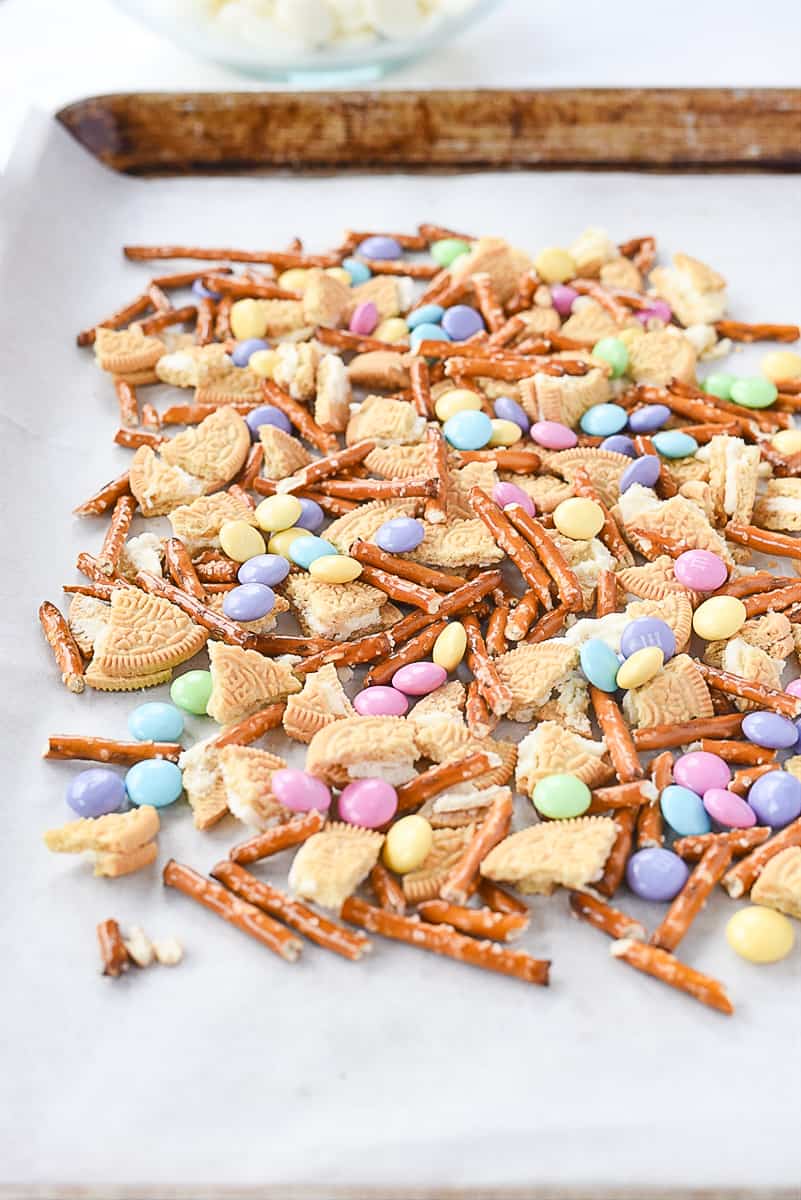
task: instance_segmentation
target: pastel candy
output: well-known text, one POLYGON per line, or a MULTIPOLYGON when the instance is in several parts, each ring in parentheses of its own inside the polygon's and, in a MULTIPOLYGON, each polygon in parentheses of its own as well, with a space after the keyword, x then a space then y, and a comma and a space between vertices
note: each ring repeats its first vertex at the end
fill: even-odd
POLYGON ((206 670, 193 670, 181 675, 172 682, 170 689, 170 696, 174 704, 184 710, 197 715, 205 715, 212 688, 212 681, 210 672, 206 670))
POLYGON ((643 646, 628 657, 620 666, 617 673, 617 687, 623 689, 630 689, 642 686, 656 675, 661 669, 664 663, 664 654, 659 646, 643 646))
POLYGON ((653 487, 659 478, 661 469, 659 459, 653 455, 644 455, 631 463, 621 474, 619 484, 620 492, 624 494, 633 484, 639 484, 645 487, 653 487))
POLYGON ((530 420, 521 406, 512 397, 501 396, 494 401, 494 411, 497 418, 516 423, 524 433, 530 429, 530 420))
POLYGON ((693 617, 693 629, 698 635, 706 640, 721 640, 731 638, 737 634, 747 619, 747 611, 742 600, 733 596, 713 596, 703 602, 695 611, 693 617))
POLYGON ((673 769, 673 776, 676 783, 702 796, 710 789, 722 789, 727 787, 731 779, 731 771, 727 763, 720 757, 712 753, 701 751, 693 751, 677 757, 673 769))
POLYGON ((331 803, 330 791, 323 781, 302 770, 290 768, 280 768, 271 775, 270 786, 273 794, 280 804, 294 812, 305 812, 313 810, 327 811, 331 803))
POLYGON ((313 533, 320 528, 324 520, 324 515, 323 510, 317 502, 312 499, 304 497, 298 497, 301 507, 301 511, 295 522, 295 527, 307 530, 313 533))
POLYGON ((677 459, 693 455, 698 449, 698 443, 692 436, 680 430, 667 430, 655 434, 652 440, 655 447, 662 456, 673 459, 677 459))
POLYGON ((235 366, 240 367, 246 367, 252 354, 256 352, 269 349, 269 345, 264 339, 258 338, 251 338, 238 342, 235 346, 231 355, 232 360, 235 366))
POLYGON ((502 481, 494 486, 492 496, 496 503, 502 508, 512 504, 518 504, 531 516, 536 516, 536 508, 533 500, 522 488, 510 482, 502 481))
POLYGON ((467 644, 467 637, 465 629, 462 623, 458 621, 450 621, 439 635, 432 648, 432 661, 449 672, 456 670, 464 656, 467 644))
POLYGON ((618 453, 624 454, 629 457, 633 458, 637 458, 637 451, 632 439, 626 435, 622 434, 615 434, 604 438, 600 445, 601 449, 608 450, 618 453))
POLYGON ((282 411, 274 406, 264 405, 253 410, 246 415, 245 419, 254 441, 259 439, 259 427, 266 425, 270 425, 280 429, 284 432, 290 434, 292 430, 291 422, 282 411))
POLYGON ((270 496, 261 501, 255 509, 255 518, 260 528, 267 532, 274 533, 293 527, 301 512, 300 500, 292 494, 283 494, 270 496))
POLYGON ((777 769, 759 777, 749 790, 747 798, 749 804, 756 814, 759 823, 769 825, 774 828, 783 827, 801 815, 801 782, 794 776, 785 771, 777 769))
POLYGON ((713 591, 724 585, 728 576, 728 569, 722 559, 714 553, 701 549, 694 549, 683 552, 674 560, 674 573, 678 581, 687 588, 698 591, 713 591))
POLYGON ((611 368, 611 378, 618 378, 624 374, 629 364, 629 356, 626 344, 620 338, 609 336, 599 340, 594 346, 592 352, 592 356, 608 363, 611 368))
POLYGON ((440 325, 431 323, 421 323, 411 330, 410 337, 410 345, 413 350, 423 341, 445 341, 447 342, 451 340, 447 333, 440 325))
POLYGON ((318 556, 310 563, 309 570, 310 575, 318 581, 335 584, 341 584, 351 582, 357 579, 362 574, 362 564, 352 557, 345 555, 336 554, 318 556))
POLYGON ((281 555, 269 554, 261 554, 250 559, 239 567, 237 574, 238 581, 242 584, 261 584, 268 587, 273 587, 281 583, 288 576, 290 569, 290 564, 287 558, 281 555))
POLYGON ((387 833, 382 853, 384 861, 389 869, 404 875, 420 866, 430 852, 433 844, 433 831, 427 820, 416 814, 402 818, 394 823, 387 833))
POLYGON ((742 722, 742 732, 749 741, 764 747, 774 749, 787 749, 795 746, 798 740, 798 730, 793 721, 774 712, 763 710, 747 713, 742 722))
POLYGON ((354 309, 349 322, 349 330, 359 335, 370 335, 375 329, 379 322, 379 313, 374 301, 365 301, 354 309))
POLYGON ((565 317, 569 316, 572 310, 573 304, 578 297, 579 293, 573 288, 568 285, 557 283, 553 283, 550 288, 552 305, 560 316, 565 317))
POLYGON ((420 545, 425 535, 425 530, 422 522, 414 518, 400 517, 384 523, 378 530, 375 536, 375 541, 378 547, 391 554, 398 554, 412 551, 420 545))
POLYGON ((360 243, 357 249, 357 253, 367 259, 384 260, 392 260, 402 258, 402 248, 395 238, 384 235, 374 235, 366 238, 360 243))
POLYGON ((470 243, 458 238, 443 238, 432 243, 430 247, 431 256, 437 264, 443 267, 449 267, 455 259, 470 251, 470 243))
POLYGON ((368 716, 404 716, 408 710, 409 704, 407 697, 397 688, 377 685, 365 688, 356 695, 353 700, 353 707, 359 715, 368 716))
POLYGON ((442 326, 453 341, 463 341, 468 339, 485 328, 484 321, 481 315, 475 308, 465 305, 456 305, 447 309, 442 318, 442 326))
POLYGON ((367 265, 360 260, 354 257, 348 257, 343 260, 342 265, 349 275, 352 286, 357 286, 368 281, 371 277, 371 272, 367 265))
POLYGON ((138 706, 128 716, 128 727, 131 734, 138 741, 176 742, 181 736, 184 729, 184 720, 182 712, 174 705, 161 702, 147 702, 138 706))
POLYGON ((429 694, 444 683, 447 678, 447 673, 444 668, 432 662, 422 661, 409 664, 398 669, 392 677, 392 686, 407 695, 418 696, 429 694))
POLYGON ((660 804, 663 817, 678 836, 700 835, 710 832, 711 826, 709 817, 698 794, 683 786, 671 785, 663 789, 660 799, 660 804))
POLYGON ((729 920, 726 927, 726 938, 729 945, 740 957, 753 964, 770 964, 784 959, 793 948, 795 935, 792 923, 785 915, 771 908, 755 905, 740 909, 729 920))
POLYGON ((586 812, 590 805, 592 797, 589 787, 574 775, 563 773, 548 776, 537 783, 533 790, 532 800, 539 814, 552 820, 575 818, 586 812))
POLYGON ((580 647, 580 662, 582 671, 590 683, 602 691, 609 693, 615 692, 617 688, 617 675, 620 664, 617 655, 606 643, 599 639, 589 639, 580 647))
POLYGON ((555 450, 570 449, 576 447, 578 440, 577 434, 567 426, 559 422, 543 420, 531 424, 530 433, 532 440, 546 449, 555 450))
POLYGON ((340 818, 350 824, 368 829, 379 828, 392 818, 397 810, 398 802, 396 789, 384 780, 379 778, 363 778, 355 781, 347 785, 338 798, 338 807, 340 818))
POLYGON ((135 764, 127 772, 125 778, 125 788, 132 803, 137 806, 148 805, 158 808, 168 806, 177 800, 182 790, 182 774, 177 764, 164 760, 150 759, 135 764))
POLYGON ((621 636, 620 651, 624 658, 627 658, 637 650, 645 646, 658 646, 662 651, 666 661, 675 654, 676 647, 675 636, 670 626, 659 618, 641 617, 633 620, 626 625, 621 636))
POLYGON ((296 565, 308 569, 314 561, 322 557, 337 555, 337 548, 326 539, 312 535, 299 537, 290 543, 288 550, 289 557, 296 565))
POLYGON ((422 324, 439 325, 446 310, 439 305, 433 304, 426 304, 406 315, 406 323, 410 330, 415 328, 422 324))
POLYGON ((483 448, 489 441, 492 434, 492 421, 484 412, 466 410, 456 414, 448 419, 443 426, 443 434, 450 445, 459 450, 477 450, 483 448))
POLYGON ((746 801, 728 789, 715 787, 705 791, 703 798, 703 805, 710 817, 719 824, 731 828, 747 828, 753 826, 756 822, 756 815, 754 811, 746 801))
POLYGON ((628 412, 620 406, 612 403, 601 403, 593 406, 582 415, 579 423, 583 432, 589 435, 605 437, 620 432, 626 425, 628 421, 628 412))
POLYGON ((626 869, 626 879, 629 887, 634 894, 646 900, 657 901, 670 901, 680 892, 689 875, 688 867, 681 858, 672 851, 659 847, 650 847, 636 852, 629 858, 626 869))
POLYGON ((242 584, 225 593, 223 601, 223 611, 225 615, 237 621, 255 621, 267 615, 273 608, 275 604, 275 595, 270 587, 258 582, 242 584))
POLYGON ((107 768, 95 767, 81 772, 72 778, 66 790, 66 803, 79 817, 94 818, 118 811, 125 804, 126 790, 122 778, 107 768))

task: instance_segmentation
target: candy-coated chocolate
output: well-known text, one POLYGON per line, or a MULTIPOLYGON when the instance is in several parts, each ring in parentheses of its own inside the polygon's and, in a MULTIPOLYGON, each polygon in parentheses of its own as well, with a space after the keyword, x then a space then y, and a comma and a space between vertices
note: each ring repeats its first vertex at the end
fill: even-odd
POLYGON ((718 755, 703 751, 691 751, 678 757, 674 763, 673 776, 676 783, 702 796, 710 789, 726 789, 731 779, 731 771, 727 763, 718 755))
POLYGON ((435 262, 442 267, 447 268, 460 256, 470 252, 470 243, 458 238, 443 238, 432 243, 430 247, 430 253, 435 262))
POLYGON ((205 715, 212 688, 212 680, 210 672, 206 670, 192 670, 174 679, 170 688, 170 696, 174 704, 185 711, 198 715, 205 715))
POLYGON ((578 444, 578 435, 567 426, 559 422, 543 420, 531 424, 530 433, 532 440, 545 449, 553 450, 572 449, 578 444))
POLYGON ((523 429, 514 421, 495 418, 491 422, 492 430, 488 445, 492 447, 506 447, 511 446, 518 442, 523 436, 523 429))
POLYGON ((383 849, 383 859, 386 866, 391 870, 399 874, 405 874, 419 867, 431 851, 433 843, 433 830, 425 818, 415 814, 401 818, 392 825, 387 833, 383 849))
POLYGON ((273 554, 264 554, 253 557, 241 565, 237 573, 239 584, 260 584, 270 587, 274 587, 281 583, 288 576, 290 569, 290 563, 286 557, 273 554))
POLYGON ((230 312, 230 320, 231 330, 235 338, 239 341, 248 340, 252 338, 264 338, 267 330, 268 318, 263 306, 263 301, 247 298, 237 300, 232 304, 230 312))
POLYGON ((770 380, 760 376, 737 379, 731 388, 731 400, 744 407, 752 409, 760 409, 767 408, 775 402, 778 394, 778 390, 775 384, 770 380))
POLYGON ((420 545, 425 535, 425 530, 422 522, 414 518, 404 517, 399 517, 386 522, 380 527, 375 535, 375 541, 378 547, 391 554, 398 554, 412 551, 420 545))
POLYGON ((364 239, 357 248, 357 253, 367 259, 382 260, 391 260, 400 259, 403 254, 402 248, 395 238, 384 235, 373 235, 364 239))
POLYGON ((465 629, 460 621, 451 621, 442 631, 436 640, 432 649, 432 661, 448 672, 456 670, 464 656, 467 644, 467 637, 465 629))
POLYGON ((797 697, 801 697, 801 678, 794 680, 787 684, 786 688, 784 690, 789 694, 797 697))
POLYGON ((248 365, 251 355, 258 351, 269 350, 269 345, 263 338, 251 338, 237 343, 232 352, 231 357, 235 366, 244 368, 248 365))
POLYGON ((271 425, 280 429, 284 432, 290 434, 292 430, 291 422, 281 410, 271 405, 263 405, 253 410, 246 415, 245 420, 251 432, 252 440, 259 441, 259 427, 266 425, 271 425))
POLYGON ((592 799, 589 787, 575 775, 564 773, 547 776, 538 782, 533 789, 532 796, 533 803, 540 815, 552 819, 568 819, 580 816, 589 808, 592 799))
POLYGON ((748 962, 761 965, 778 962, 788 956, 794 946, 794 930, 791 921, 783 914, 773 909, 762 906, 752 905, 741 909, 730 918, 726 926, 726 940, 733 951, 748 962))
POLYGON ((450 445, 459 450, 478 450, 486 446, 490 439, 492 432, 492 423, 490 418, 482 411, 465 410, 457 413, 446 421, 443 427, 443 434, 450 445))
POLYGON ((343 260, 342 266, 348 274, 352 286, 357 286, 368 281, 371 277, 372 272, 365 263, 354 257, 348 257, 343 260))
POLYGON ((599 340, 594 346, 592 352, 593 357, 606 362, 611 368, 611 378, 619 378, 624 374, 629 364, 629 356, 626 344, 620 339, 613 336, 608 336, 599 340))
POLYGON ((710 817, 720 825, 730 828, 748 828, 756 824, 756 814, 747 802, 735 793, 726 788, 714 787, 706 791, 703 796, 703 805, 710 817))
POLYGON ((288 555, 291 561, 302 568, 309 569, 313 562, 321 557, 338 555, 337 548, 326 539, 313 535, 308 535, 308 531, 303 531, 302 535, 293 540, 288 547, 288 555))
POLYGON ((319 581, 334 584, 339 584, 351 582, 357 579, 362 574, 362 564, 348 555, 334 554, 336 555, 325 555, 314 559, 309 566, 309 572, 311 576, 319 581))
POLYGON ((629 436, 622 434, 614 434, 604 438, 600 445, 601 449, 612 451, 616 453, 620 453, 632 458, 636 458, 638 453, 633 441, 629 436))
POLYGON ((615 403, 600 403, 594 405, 583 414, 580 420, 580 426, 583 432, 589 435, 605 437, 620 432, 626 425, 628 421, 628 414, 625 409, 615 403))
POLYGON ((628 425, 631 432, 637 434, 649 434, 662 428, 671 415, 671 411, 666 405, 658 404, 650 404, 632 412, 629 417, 628 425))
POLYGON ((632 485, 637 484, 650 488, 654 486, 659 478, 661 467, 658 457, 654 455, 645 455, 634 460, 623 472, 620 477, 619 488, 621 493, 626 492, 632 485))
POLYGON ((381 778, 363 778, 348 784, 341 793, 338 799, 338 809, 340 818, 347 823, 364 828, 372 829, 381 827, 394 816, 398 805, 397 793, 394 787, 381 778))
POLYGON ((118 811, 125 804, 126 790, 122 778, 107 768, 97 767, 82 771, 71 779, 66 790, 66 803, 80 818, 95 818, 118 811))
POLYGON ((484 321, 479 311, 471 306, 460 304, 449 307, 442 317, 442 326, 453 341, 465 341, 477 333, 484 331, 485 327, 484 321))
POLYGON ((287 558, 289 557, 289 548, 298 537, 312 536, 310 530, 297 526, 275 532, 270 538, 267 547, 269 553, 287 558))
POLYGON ((352 282, 350 274, 344 267, 331 267, 323 269, 325 274, 335 279, 347 287, 351 286, 352 282))
POLYGON ((774 383, 778 383, 782 381, 801 378, 801 354, 790 350, 776 350, 769 353, 762 358, 760 365, 763 374, 774 383))
POLYGON ((427 304, 409 313, 405 319, 407 325, 410 330, 414 329, 423 324, 439 325, 445 313, 445 309, 441 306, 436 304, 427 304))
POLYGON ((294 812, 305 812, 316 810, 323 812, 327 811, 331 803, 331 793, 323 781, 302 770, 290 768, 281 768, 271 774, 270 785, 273 794, 280 804, 294 812))
POLYGON ((539 252, 535 259, 535 267, 539 278, 548 284, 563 283, 577 275, 577 271, 575 261, 566 249, 558 247, 548 247, 539 252))
POLYGON ((309 279, 309 269, 296 267, 287 269, 280 274, 277 281, 280 287, 286 290, 298 292, 303 292, 308 287, 309 279))
POLYGON ((701 797, 695 792, 684 786, 673 784, 663 789, 660 799, 660 807, 665 820, 674 832, 680 836, 700 835, 710 832, 711 826, 709 816, 704 808, 701 797))
POLYGON ((479 411, 482 407, 482 397, 477 393, 465 388, 454 388, 440 395, 434 405, 436 415, 441 422, 445 422, 460 412, 467 411, 479 411))
POLYGON ((560 283, 555 283, 551 285, 550 290, 552 305, 560 316, 565 317, 569 316, 572 310, 573 304, 578 297, 579 293, 573 288, 568 285, 560 283))
POLYGON ((397 317, 393 317, 382 321, 376 328, 374 332, 374 336, 381 341, 392 343, 408 340, 409 334, 409 326, 403 318, 397 317))
POLYGON ((445 341, 447 342, 451 340, 447 333, 440 325, 426 322, 419 325, 412 329, 409 337, 411 349, 414 350, 423 341, 445 341))
POLYGON ((759 823, 776 828, 783 827, 801 815, 801 781, 786 771, 777 769, 759 777, 752 785, 748 792, 747 801, 756 814, 759 823))
POLYGON ((659 847, 650 847, 636 852, 629 858, 626 869, 626 879, 629 887, 634 894, 645 900, 666 902, 672 900, 682 889, 689 875, 689 870, 685 862, 672 851, 659 847))
POLYGON ((366 301, 356 306, 351 316, 348 327, 351 332, 361 335, 368 336, 373 333, 379 322, 379 313, 377 307, 373 301, 366 301))
POLYGON ((156 808, 166 807, 178 799, 182 791, 182 772, 176 764, 165 760, 151 759, 136 763, 127 772, 125 778, 125 788, 129 798, 135 806, 150 805, 156 808))
POLYGON ((264 554, 266 549, 264 539, 259 531, 244 520, 232 520, 222 523, 219 536, 220 545, 224 553, 230 558, 237 562, 244 562, 255 556, 264 554))
POLYGON ((565 536, 574 540, 588 540, 596 536, 604 525, 604 513, 600 505, 594 500, 581 497, 572 497, 558 504, 553 513, 554 524, 557 530, 565 536))
POLYGON ((702 384, 703 390, 710 394, 715 396, 720 399, 727 400, 731 399, 731 390, 738 378, 732 374, 721 372, 715 372, 706 377, 702 384))
POLYGON ((275 533, 294 526, 301 513, 301 505, 299 499, 294 495, 287 493, 267 497, 258 504, 254 514, 260 528, 266 532, 275 533))
POLYGON ((139 741, 175 742, 181 737, 184 729, 184 719, 180 710, 173 705, 163 702, 146 702, 136 707, 128 716, 128 728, 132 736, 139 741))
POLYGON ((408 712, 409 702, 406 696, 394 687, 376 685, 368 687, 359 692, 353 699, 353 707, 359 715, 368 716, 403 716, 408 712))
POLYGON ((744 604, 737 596, 714 596, 704 601, 695 611, 693 618, 693 629, 701 637, 708 641, 724 640, 735 636, 743 626, 747 617, 747 611, 744 604))
POLYGON ((703 549, 692 549, 682 553, 674 560, 674 573, 676 578, 683 586, 696 591, 713 591, 724 585, 728 577, 728 569, 722 559, 717 554, 703 549))
POLYGON ((770 710, 760 710, 747 713, 742 721, 742 734, 751 742, 763 747, 774 749, 787 749, 795 746, 798 739, 798 730, 792 720, 770 710))
POLYGON ((320 505, 315 501, 309 498, 298 497, 301 507, 301 512, 295 523, 296 527, 308 530, 313 533, 320 528, 324 521, 324 512, 320 505))
POLYGON ((518 504, 531 516, 536 516, 536 509, 533 499, 522 488, 508 481, 503 481, 494 485, 492 496, 496 503, 502 508, 512 504, 518 504))
POLYGON ((276 350, 271 349, 267 350, 257 350, 251 356, 248 365, 250 371, 261 378, 270 379, 274 378, 274 372, 280 361, 279 355, 276 350))
POLYGON ((275 594, 270 587, 258 582, 253 582, 240 585, 225 593, 223 601, 223 611, 225 615, 236 621, 246 622, 259 620, 271 612, 275 604, 275 594))
POLYGON ((206 287, 200 279, 195 279, 192 284, 191 289, 194 295, 206 299, 212 299, 216 301, 221 299, 221 293, 212 290, 206 287))
POLYGON ((679 430, 665 430, 654 434, 652 441, 658 452, 664 457, 672 459, 679 459, 695 454, 698 449, 698 444, 694 437, 679 430))
POLYGON ((421 661, 409 664, 398 669, 392 677, 392 686, 407 695, 418 696, 427 695, 447 681, 447 671, 441 666, 431 661, 421 661))
POLYGON ((646 307, 640 310, 635 313, 636 318, 643 324, 647 326, 650 321, 655 319, 667 324, 672 320, 672 309, 666 302, 660 299, 653 299, 646 307))
POLYGON ((580 649, 580 664, 583 673, 590 683, 602 691, 613 694, 617 689, 617 677, 620 664, 617 655, 603 640, 592 638, 584 642, 580 649))
POLYGON ((773 448, 783 455, 789 456, 801 453, 801 429, 781 429, 772 435, 770 441, 773 448))
POLYGON ((617 687, 628 690, 642 686, 656 676, 664 664, 664 654, 660 646, 652 645, 643 647, 632 654, 619 666, 616 682, 617 687))
POLYGON ((496 418, 507 421, 511 421, 518 425, 523 433, 529 432, 530 420, 521 405, 511 397, 501 396, 495 400, 493 406, 496 418))
POLYGON ((675 636, 670 626, 659 618, 641 617, 633 620, 626 625, 621 636, 620 651, 624 658, 630 657, 635 651, 647 646, 658 646, 662 651, 665 662, 675 654, 676 647, 675 636))

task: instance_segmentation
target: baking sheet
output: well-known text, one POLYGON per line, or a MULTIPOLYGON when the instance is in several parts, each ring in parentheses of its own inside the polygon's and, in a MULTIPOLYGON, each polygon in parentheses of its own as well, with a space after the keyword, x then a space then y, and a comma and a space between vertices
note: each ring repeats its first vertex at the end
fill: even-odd
MULTIPOLYGON (((126 715, 142 696, 65 693, 34 619, 44 597, 60 602, 78 550, 97 551, 105 523, 71 518, 72 506, 125 467, 130 454, 110 444, 117 422, 114 392, 73 335, 139 291, 149 268, 122 260, 123 241, 281 246, 297 233, 313 248, 335 244, 343 227, 412 227, 419 218, 503 235, 526 247, 563 243, 590 223, 606 227, 615 238, 655 232, 662 248, 698 253, 731 279, 731 312, 744 319, 799 320, 797 178, 532 174, 433 177, 227 178, 144 181, 114 176, 91 160, 53 123, 31 118, 6 178, 0 343, 5 560, 2 575, 4 854, 2 1037, 0 1176, 6 1194, 65 1195, 59 1184, 82 1185, 81 1196, 258 1194, 330 1196, 370 1188, 373 1196, 433 1191, 572 1188, 606 1197, 628 1185, 637 1195, 706 1187, 795 1190, 801 1173, 797 1102, 801 1050, 797 1036, 801 946, 783 963, 759 970, 735 958, 722 937, 733 903, 716 895, 682 946, 682 958, 726 982, 738 1012, 729 1020, 610 960, 605 936, 570 919, 565 895, 536 900, 524 948, 553 960, 551 989, 536 989, 376 939, 371 960, 353 965, 309 946, 302 963, 291 968, 177 893, 163 891, 156 869, 119 881, 95 880, 87 863, 43 849, 41 831, 68 818, 63 789, 80 764, 41 763, 39 755, 48 732, 126 736, 126 715), (114 982, 99 978, 94 926, 108 916, 184 941, 187 960, 176 970, 156 968, 114 982)), ((164 811, 159 863, 171 855, 206 871, 243 832, 232 820, 203 835, 195 831, 183 804, 164 811)), ((663 909, 626 897, 625 907, 653 927, 663 909)), ((265 867, 266 878, 284 879, 285 858, 265 867)), ((738 371, 759 360, 753 348, 738 358, 738 371)), ((190 718, 195 737, 212 724, 190 718)))

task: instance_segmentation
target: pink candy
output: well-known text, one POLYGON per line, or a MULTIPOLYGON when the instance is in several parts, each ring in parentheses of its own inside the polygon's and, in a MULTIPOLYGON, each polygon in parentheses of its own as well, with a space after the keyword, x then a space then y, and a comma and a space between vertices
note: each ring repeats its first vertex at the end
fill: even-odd
POLYGON ((801 697, 801 678, 791 681, 786 687, 784 692, 797 697, 801 697))
POLYGON ((392 686, 407 695, 419 696, 428 694, 444 684, 447 678, 447 673, 444 668, 430 661, 422 661, 409 664, 398 669, 392 677, 392 686))
POLYGON ((530 433, 533 441, 547 449, 554 450, 570 449, 576 446, 578 442, 578 438, 575 432, 561 423, 552 421, 538 421, 531 426, 530 433))
POLYGON ((552 284, 550 290, 552 303, 558 314, 564 318, 570 315, 574 301, 578 298, 579 293, 575 289, 563 284, 552 284))
POLYGON ((382 779, 376 778, 365 778, 353 782, 346 786, 339 797, 338 804, 340 818, 350 824, 366 828, 379 828, 392 818, 397 810, 398 800, 395 788, 382 779))
POLYGON ((353 700, 353 706, 359 715, 372 716, 404 716, 408 710, 409 704, 405 695, 395 687, 381 686, 371 686, 358 693, 353 700))
POLYGON ((278 801, 287 808, 295 812, 306 812, 315 809, 325 812, 331 805, 331 795, 329 789, 321 780, 302 770, 286 768, 273 772, 271 779, 271 790, 278 801))
POLYGON ((665 301, 658 299, 654 299, 647 308, 642 309, 635 314, 638 320, 646 325, 653 317, 667 324, 672 320, 672 311, 669 305, 665 301))
POLYGON ((727 763, 717 755, 702 751, 695 751, 683 755, 676 760, 673 770, 675 783, 689 789, 702 797, 711 789, 725 789, 731 779, 731 772, 727 763))
POLYGON ((500 482, 493 487, 493 499, 502 508, 512 504, 518 504, 532 517, 536 516, 536 510, 533 500, 523 489, 510 482, 500 482))
POLYGON ((358 305, 353 312, 349 324, 349 330, 354 333, 366 336, 372 334, 379 322, 379 315, 377 307, 371 300, 358 305))
POLYGON ((714 553, 701 549, 694 549, 681 553, 674 562, 674 573, 678 581, 685 587, 698 591, 714 591, 725 583, 728 576, 728 570, 722 559, 714 553))
POLYGON ((703 805, 709 815, 720 824, 733 828, 747 828, 753 826, 756 822, 756 813, 743 799, 727 789, 714 787, 708 790, 703 796, 703 805))

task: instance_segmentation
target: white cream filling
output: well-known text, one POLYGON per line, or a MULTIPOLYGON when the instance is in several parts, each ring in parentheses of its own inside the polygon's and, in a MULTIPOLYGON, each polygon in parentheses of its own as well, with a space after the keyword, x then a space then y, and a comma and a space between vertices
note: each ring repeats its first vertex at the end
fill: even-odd
POLYGON ((661 503, 654 490, 635 483, 619 497, 618 506, 624 525, 628 527, 635 524, 638 518, 644 514, 658 510, 661 503))
POLYGON ((622 632, 630 620, 625 613, 615 612, 598 619, 588 618, 582 618, 566 631, 562 640, 572 646, 579 648, 590 639, 599 639, 616 652, 619 651, 622 632))
POLYGON ((146 532, 129 539, 124 546, 125 554, 130 564, 136 571, 143 570, 157 576, 162 576, 162 541, 156 534, 146 532))
POLYGON ((189 794, 190 792, 199 798, 211 792, 221 778, 221 770, 218 762, 216 748, 210 744, 210 738, 198 743, 181 754, 178 764, 183 774, 184 790, 189 794))
POLYGON ((723 507, 726 514, 730 515, 734 513, 737 503, 738 481, 738 471, 740 456, 745 447, 745 443, 741 439, 728 437, 725 445, 724 476, 725 480, 724 487, 723 507))
POLYGON ((305 614, 306 623, 313 634, 345 640, 352 634, 362 629, 367 628, 380 622, 380 607, 376 607, 354 616, 348 620, 341 617, 331 618, 330 616, 324 617, 315 612, 313 603, 305 614))
POLYGON ((381 778, 392 785, 397 786, 408 782, 415 777, 416 773, 413 763, 407 762, 383 762, 379 760, 373 761, 360 761, 347 765, 347 771, 350 779, 375 778, 381 778))

